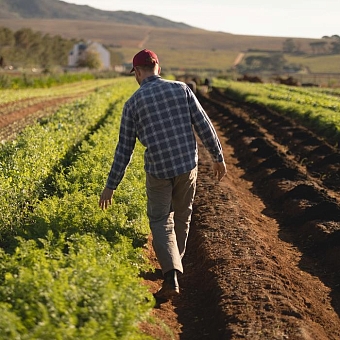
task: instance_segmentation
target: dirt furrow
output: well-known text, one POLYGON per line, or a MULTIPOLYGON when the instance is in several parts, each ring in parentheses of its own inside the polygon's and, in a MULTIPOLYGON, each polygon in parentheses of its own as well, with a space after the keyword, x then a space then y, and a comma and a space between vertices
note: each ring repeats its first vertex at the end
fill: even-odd
MULTIPOLYGON (((255 121, 254 116, 258 109, 237 107, 219 94, 219 100, 200 97, 201 102, 216 126, 223 144, 228 171, 227 177, 219 184, 212 178, 210 157, 200 144, 198 185, 193 218, 187 253, 184 259, 185 274, 180 278, 181 294, 175 301, 158 306, 154 311, 173 331, 172 339, 322 339, 340 339, 340 308, 339 245, 340 216, 337 192, 310 174, 308 169, 298 161, 299 155, 278 137, 280 133, 273 126, 260 125, 267 120, 265 116, 255 121)), ((153 283, 152 289, 155 290, 160 281, 160 276, 153 283)), ((316 146, 322 148, 325 144, 321 139, 316 146)))
POLYGON ((252 141, 251 147, 259 147, 258 143, 262 143, 262 149, 256 153, 259 155, 261 151, 263 158, 272 156, 275 151, 268 146, 264 149, 267 140, 271 139, 279 144, 281 151, 286 153, 286 157, 294 159, 297 164, 301 165, 308 174, 312 177, 315 182, 319 182, 329 190, 333 190, 335 194, 339 194, 340 184, 340 151, 336 142, 331 140, 327 141, 325 137, 320 137, 308 129, 300 125, 290 118, 283 115, 263 106, 254 104, 238 103, 225 96, 222 90, 216 89, 211 94, 211 100, 212 98, 234 110, 241 108, 244 112, 245 120, 251 122, 255 126, 262 128, 264 133, 258 136, 259 139, 252 141), (265 140, 260 140, 265 134, 265 140), (334 142, 335 146, 330 143, 334 142))

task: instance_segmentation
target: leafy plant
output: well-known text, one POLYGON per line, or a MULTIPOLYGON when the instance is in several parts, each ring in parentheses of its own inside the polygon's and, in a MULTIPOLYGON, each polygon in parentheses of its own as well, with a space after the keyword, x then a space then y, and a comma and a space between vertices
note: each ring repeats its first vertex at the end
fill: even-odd
POLYGON ((1 267, 0 308, 5 316, 0 322, 0 339, 15 339, 19 336, 22 339, 92 339, 96 337, 103 339, 119 339, 133 337, 138 338, 139 331, 137 325, 139 321, 145 320, 153 304, 152 298, 138 279, 138 266, 130 266, 130 260, 139 261, 128 239, 122 238, 119 244, 112 247, 107 241, 94 235, 74 235, 68 239, 61 237, 56 239, 50 232, 45 239, 40 239, 40 246, 33 240, 25 241, 21 239, 15 253, 11 256, 0 251, 1 267))
POLYGON ((74 105, 66 106, 44 122, 30 127, 14 142, 4 144, 0 152, 0 164, 2 170, 0 189, 4 195, 0 198, 2 206, 0 213, 2 237, 10 235, 0 251, 0 309, 2 316, 0 323, 0 339, 148 339, 138 328, 138 323, 147 320, 154 303, 153 297, 141 283, 140 272, 151 268, 143 256, 143 246, 149 231, 146 217, 143 160, 143 147, 138 144, 126 175, 115 195, 112 206, 105 212, 98 208, 98 199, 106 178, 105 168, 109 169, 118 135, 120 116, 124 102, 136 87, 135 83, 129 80, 116 82, 113 87, 99 91, 74 105))
POLYGON ((339 100, 337 95, 331 96, 337 92, 328 92, 326 94, 319 90, 305 89, 294 87, 290 87, 283 85, 245 83, 238 82, 218 80, 219 87, 225 88, 225 92, 235 99, 264 105, 275 110, 280 113, 294 118, 302 124, 329 140, 333 145, 339 140, 340 134, 340 109, 339 100))

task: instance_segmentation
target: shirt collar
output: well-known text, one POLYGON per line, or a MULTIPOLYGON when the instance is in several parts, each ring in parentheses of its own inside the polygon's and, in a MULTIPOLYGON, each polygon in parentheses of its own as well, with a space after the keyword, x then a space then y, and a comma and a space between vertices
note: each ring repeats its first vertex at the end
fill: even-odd
POLYGON ((151 76, 150 76, 146 78, 141 82, 140 86, 142 86, 149 82, 156 80, 162 77, 159 76, 161 75, 153 75, 151 76))

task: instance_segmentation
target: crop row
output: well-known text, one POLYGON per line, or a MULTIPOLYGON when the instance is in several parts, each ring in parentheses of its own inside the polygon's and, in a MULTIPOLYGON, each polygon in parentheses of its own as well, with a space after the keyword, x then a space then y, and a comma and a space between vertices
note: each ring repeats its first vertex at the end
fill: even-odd
POLYGON ((44 74, 34 75, 36 74, 29 75, 25 73, 21 74, 21 75, 2 72, 0 74, 0 87, 3 88, 19 89, 28 88, 46 88, 68 83, 74 83, 81 80, 86 80, 95 79, 95 75, 87 73, 78 73, 48 74, 44 74))
POLYGON ((10 89, 0 90, 0 106, 8 103, 14 103, 20 100, 25 100, 31 98, 53 98, 68 95, 75 95, 83 92, 92 91, 99 88, 111 85, 115 83, 115 79, 101 79, 97 80, 90 80, 67 84, 50 88, 30 89, 24 89, 18 90, 10 89))
POLYGON ((309 105, 315 108, 322 108, 332 110, 330 111, 340 112, 340 105, 339 98, 322 92, 309 89, 309 90, 304 89, 297 87, 278 86, 269 84, 265 84, 264 89, 270 93, 268 98, 275 100, 279 100, 288 101, 303 105, 309 105))
MULTIPOLYGON (((68 98, 78 96, 79 98, 82 94, 81 92, 78 93, 72 94, 66 96, 64 95, 59 96, 55 97, 50 96, 46 97, 37 97, 27 98, 23 100, 20 100, 1 105, 0 110, 0 116, 10 114, 14 112, 20 112, 20 111, 30 107, 36 105, 43 103, 44 103, 43 107, 49 101, 68 98)), ((90 94, 87 92, 83 94, 84 96, 90 94)))
POLYGON ((56 166, 66 157, 68 152, 72 152, 70 146, 74 148, 90 133, 100 119, 105 116, 105 110, 102 109, 103 105, 108 105, 108 99, 99 93, 78 101, 73 105, 64 107, 54 115, 38 124, 26 129, 22 135, 16 140, 3 146, 0 157, 1 180, 0 189, 1 196, 0 213, 0 232, 6 229, 20 226, 21 217, 35 200, 45 195, 43 184, 56 166))
POLYGON ((71 105, 67 105, 44 121, 28 128, 15 141, 5 143, 0 151, 1 181, 0 210, 2 245, 0 252, 0 339, 147 339, 138 329, 138 323, 147 319, 153 304, 153 299, 139 278, 140 271, 149 269, 142 250, 148 231, 145 209, 143 158, 143 147, 138 143, 133 159, 121 184, 115 193, 112 205, 107 211, 101 211, 98 206, 98 200, 113 158, 114 147, 117 142, 120 117, 123 103, 135 88, 135 84, 129 80, 117 79, 114 86, 98 92, 71 105))
POLYGON ((338 96, 329 95, 319 90, 305 89, 295 87, 291 87, 283 85, 263 84, 246 83, 230 81, 217 81, 215 86, 225 88, 226 93, 235 99, 252 103, 256 103, 270 108, 282 114, 292 117, 321 136, 325 137, 335 145, 340 137, 340 106, 338 96))

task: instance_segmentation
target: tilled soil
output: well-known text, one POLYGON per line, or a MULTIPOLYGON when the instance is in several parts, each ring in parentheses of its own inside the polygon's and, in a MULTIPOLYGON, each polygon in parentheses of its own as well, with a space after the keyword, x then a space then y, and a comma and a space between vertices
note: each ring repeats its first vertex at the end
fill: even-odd
MULTIPOLYGON (((215 89, 208 95, 199 98, 214 124, 222 141, 228 172, 227 176, 219 183, 213 178, 210 157, 200 144, 198 185, 187 252, 184 261, 185 273, 180 277, 181 295, 173 300, 157 305, 153 314, 165 322, 168 332, 161 331, 161 327, 146 327, 145 331, 158 339, 323 339, 340 339, 340 273, 339 269, 340 229, 340 207, 339 203, 340 173, 339 150, 294 122, 262 107, 236 103, 225 97, 222 91, 215 89)), ((161 276, 156 273, 146 279, 151 291, 156 291, 161 282, 161 276)), ((157 264, 152 252, 149 258, 157 264)))

